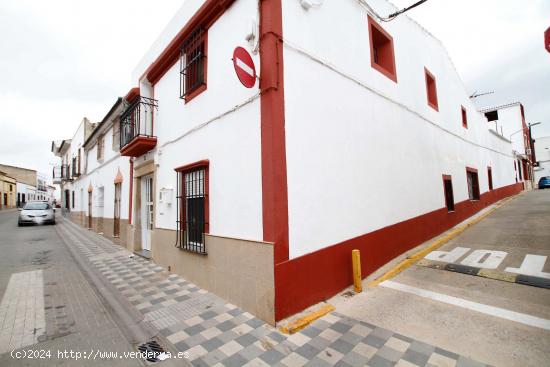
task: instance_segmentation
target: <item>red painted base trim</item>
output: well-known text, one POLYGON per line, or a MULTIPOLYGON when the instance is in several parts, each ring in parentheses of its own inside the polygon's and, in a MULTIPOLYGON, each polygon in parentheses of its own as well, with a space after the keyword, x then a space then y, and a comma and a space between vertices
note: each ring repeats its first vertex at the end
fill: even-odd
POLYGON ((362 273, 364 277, 370 274, 380 267, 399 255, 449 229, 491 204, 506 197, 519 193, 523 188, 522 182, 483 193, 478 201, 465 201, 455 204, 455 212, 449 212, 444 208, 395 224, 291 260, 275 265, 275 317, 277 321, 292 315, 316 303, 330 298, 353 282, 352 273, 351 250, 356 249, 361 250, 362 268, 362 273))

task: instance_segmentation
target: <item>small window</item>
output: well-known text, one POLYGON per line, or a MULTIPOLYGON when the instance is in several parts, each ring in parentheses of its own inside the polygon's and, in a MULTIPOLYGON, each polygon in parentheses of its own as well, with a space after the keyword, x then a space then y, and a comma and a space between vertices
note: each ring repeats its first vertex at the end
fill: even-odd
POLYGON ((180 97, 187 102, 206 89, 206 53, 207 47, 206 32, 201 26, 191 34, 184 42, 180 54, 180 97))
POLYGON ((391 36, 379 25, 370 17, 368 18, 369 28, 369 36, 371 56, 371 66, 387 77, 397 83, 396 73, 393 40, 391 36))
POLYGON ((98 161, 102 161, 104 157, 104 136, 99 136, 97 142, 97 159, 98 161))
POLYGON ((75 207, 75 193, 76 192, 72 191, 71 198, 71 205, 74 210, 75 207))
POLYGON ((186 250, 202 254, 206 254, 204 234, 209 232, 208 168, 208 161, 202 161, 195 164, 177 168, 177 210, 178 214, 177 229, 177 247, 186 250))
POLYGON ((479 183, 477 170, 471 168, 467 168, 466 171, 467 175, 467 179, 469 198, 471 200, 479 200, 480 198, 479 183))
POLYGON ((468 128, 467 113, 466 109, 462 106, 461 107, 461 113, 462 121, 462 125, 464 128, 468 128))
POLYGON ((491 121, 495 121, 499 119, 498 115, 498 111, 496 110, 494 111, 486 112, 485 115, 489 122, 491 121))
POLYGON ((453 212, 455 208, 454 205, 454 197, 452 183, 452 177, 449 175, 443 175, 444 191, 446 207, 449 212, 453 212))
POLYGON ((426 89, 427 93, 427 99, 428 105, 437 111, 438 111, 438 101, 437 94, 436 81, 434 76, 425 68, 426 89))
POLYGON ((113 122, 112 135, 112 147, 113 151, 117 152, 120 151, 120 122, 118 118, 113 122))
POLYGON ((489 190, 493 190, 493 183, 492 172, 492 168, 490 167, 487 168, 488 176, 488 184, 489 190))

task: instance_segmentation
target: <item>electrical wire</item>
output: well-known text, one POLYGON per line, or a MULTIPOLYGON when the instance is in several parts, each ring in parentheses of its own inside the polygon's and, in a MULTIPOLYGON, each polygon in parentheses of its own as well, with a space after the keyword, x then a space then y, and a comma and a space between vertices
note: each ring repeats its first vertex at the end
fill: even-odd
POLYGON ((395 19, 400 15, 424 3, 429 0, 421 0, 407 7, 390 14, 386 17, 384 17, 378 14, 366 1, 367 0, 357 0, 358 3, 370 13, 376 17, 379 21, 385 22, 389 22, 395 19))

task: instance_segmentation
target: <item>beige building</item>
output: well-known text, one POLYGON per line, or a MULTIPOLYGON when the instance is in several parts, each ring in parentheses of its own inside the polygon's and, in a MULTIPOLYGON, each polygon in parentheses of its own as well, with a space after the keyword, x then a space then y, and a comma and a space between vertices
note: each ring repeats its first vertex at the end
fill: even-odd
POLYGON ((16 179, 6 174, 6 172, 0 171, 0 210, 5 209, 16 208, 17 187, 17 183, 16 179))

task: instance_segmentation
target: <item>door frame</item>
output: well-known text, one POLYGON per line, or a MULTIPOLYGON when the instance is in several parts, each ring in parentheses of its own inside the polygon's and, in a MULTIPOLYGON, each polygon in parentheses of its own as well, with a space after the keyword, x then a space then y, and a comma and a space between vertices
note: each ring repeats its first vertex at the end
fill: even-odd
POLYGON ((141 249, 144 250, 151 251, 151 235, 154 225, 154 174, 148 174, 140 177, 140 218, 141 240, 141 249))

